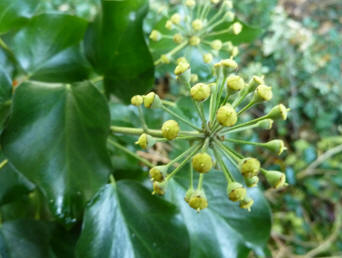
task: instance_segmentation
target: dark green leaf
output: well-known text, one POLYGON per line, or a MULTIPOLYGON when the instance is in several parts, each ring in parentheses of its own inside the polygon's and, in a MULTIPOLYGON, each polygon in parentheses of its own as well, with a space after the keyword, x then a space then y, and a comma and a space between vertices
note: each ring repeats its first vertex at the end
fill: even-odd
POLYGON ((122 180, 115 185, 108 185, 101 189, 89 205, 84 219, 83 230, 77 248, 77 257, 87 258, 100 257, 166 257, 188 257, 188 234, 183 224, 179 221, 175 207, 169 203, 157 197, 152 196, 150 191, 133 181, 122 180))
POLYGON ((25 27, 8 40, 8 45, 13 51, 19 63, 29 77, 47 81, 61 82, 80 81, 88 76, 87 66, 84 59, 81 55, 78 44, 82 39, 87 25, 86 21, 78 17, 64 14, 43 14, 33 17, 25 27))
POLYGON ((98 92, 94 86, 86 82, 69 85, 28 82, 18 86, 14 96, 12 113, 2 139, 4 153, 16 168, 30 180, 39 186, 50 203, 51 211, 66 223, 70 222, 81 216, 85 203, 106 181, 111 167, 106 148, 106 139, 109 132, 109 112, 104 97, 98 92))
POLYGON ((12 83, 10 78, 8 74, 1 68, 0 69, 0 131, 2 131, 2 127, 4 122, 8 116, 9 111, 10 107, 10 103, 12 92, 12 83))
POLYGON ((0 0, 0 35, 5 33, 10 30, 15 29, 21 26, 27 22, 29 18, 33 15, 39 3, 39 0, 0 0))
POLYGON ((109 1, 102 0, 102 9, 95 22, 91 24, 86 35, 85 44, 88 56, 91 62, 100 74, 105 74, 105 87, 108 92, 113 93, 127 101, 128 101, 133 94, 144 93, 153 86, 154 68, 152 58, 145 41, 142 30, 142 22, 148 10, 148 0, 109 1))

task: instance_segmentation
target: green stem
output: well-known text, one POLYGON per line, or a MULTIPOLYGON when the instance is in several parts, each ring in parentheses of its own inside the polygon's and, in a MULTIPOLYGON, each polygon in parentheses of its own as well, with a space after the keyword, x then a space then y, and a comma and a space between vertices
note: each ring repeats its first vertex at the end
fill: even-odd
POLYGON ((131 151, 125 147, 114 141, 110 139, 108 139, 108 142, 115 147, 130 155, 141 162, 147 166, 151 168, 155 166, 147 160, 141 157, 135 153, 131 151))
MULTIPOLYGON (((136 135, 140 135, 145 132, 144 129, 142 128, 135 128, 125 127, 115 126, 111 126, 110 128, 112 132, 117 133, 127 134, 136 135)), ((180 131, 179 134, 180 137, 191 136, 200 138, 204 137, 204 134, 196 131, 180 131)), ((148 130, 146 133, 147 133, 152 136, 157 137, 163 138, 163 136, 161 130, 149 129, 148 130)))
POLYGON ((237 165, 238 162, 240 162, 241 158, 228 147, 221 143, 219 140, 215 139, 215 141, 223 152, 227 154, 227 156, 233 163, 233 164, 237 165))
POLYGON ((226 33, 230 33, 232 31, 232 27, 228 27, 230 28, 222 30, 219 31, 206 34, 206 37, 210 37, 226 33))
POLYGON ((176 106, 176 104, 170 101, 165 100, 161 100, 162 104, 174 107, 176 106))
POLYGON ((193 189, 193 167, 191 162, 190 165, 190 181, 189 188, 192 189, 193 189))
POLYGON ((219 151, 215 145, 214 148, 214 153, 215 157, 219 164, 229 184, 230 183, 235 181, 233 177, 226 166, 221 157, 219 151))
POLYGON ((142 124, 143 130, 146 132, 148 132, 148 127, 145 120, 143 111, 141 105, 138 107, 139 117, 140 119, 142 124))
POLYGON ((184 152, 168 163, 166 166, 169 167, 181 160, 190 154, 196 147, 200 146, 200 142, 199 144, 197 144, 188 149, 184 152))
POLYGON ((257 127, 260 126, 256 123, 257 124, 254 124, 247 126, 231 130, 232 129, 228 128, 227 127, 228 131, 222 131, 221 133, 226 135, 232 133, 234 133, 247 130, 250 129, 252 129, 257 127))
POLYGON ((177 118, 194 129, 200 131, 202 131, 202 129, 194 125, 186 119, 179 115, 163 105, 162 104, 162 109, 167 112, 171 115, 177 118))
MULTIPOLYGON (((164 54, 171 57, 174 54, 183 49, 188 43, 188 41, 186 41, 180 44, 176 47, 166 54, 164 54)), ((161 60, 161 58, 158 59, 158 60, 154 62, 154 65, 156 65, 160 64, 161 60)))
POLYGON ((0 169, 2 169, 8 162, 8 160, 7 159, 3 160, 0 164, 0 169))
POLYGON ((228 138, 224 140, 226 141, 240 144, 244 144, 258 146, 263 146, 264 144, 265 143, 253 142, 247 141, 236 139, 231 138, 228 138))
POLYGON ((239 115, 246 111, 250 108, 255 104, 256 104, 255 101, 251 100, 253 101, 251 101, 244 107, 238 112, 238 116, 239 115))
POLYGON ((249 126, 258 122, 264 120, 268 118, 267 116, 263 116, 258 118, 257 118, 253 120, 233 126, 222 131, 222 133, 230 132, 230 131, 240 128, 244 127, 249 126))
POLYGON ((204 175, 202 172, 199 177, 199 179, 197 187, 198 190, 201 190, 202 188, 203 183, 204 175))

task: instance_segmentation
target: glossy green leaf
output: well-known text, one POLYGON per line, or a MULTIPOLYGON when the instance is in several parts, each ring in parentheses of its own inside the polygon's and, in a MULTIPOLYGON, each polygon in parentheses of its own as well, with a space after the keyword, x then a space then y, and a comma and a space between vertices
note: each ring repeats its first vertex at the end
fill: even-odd
POLYGON ((204 176, 204 187, 208 200, 209 204, 208 208, 198 213, 187 205, 184 199, 185 193, 188 188, 188 183, 184 174, 185 170, 181 176, 174 181, 170 182, 168 189, 168 199, 180 207, 182 217, 190 234, 191 242, 191 253, 190 257, 247 257, 250 248, 255 248, 262 247, 268 240, 270 234, 271 222, 271 216, 269 207, 261 192, 256 189, 251 189, 247 192, 255 201, 251 212, 239 208, 237 203, 231 202, 226 195, 226 182, 222 172, 216 171, 212 171, 204 176))
POLYGON ((84 217, 83 230, 77 246, 77 257, 83 258, 104 257, 152 257, 188 257, 189 245, 188 235, 184 226, 178 218, 176 208, 169 203, 159 198, 152 195, 150 191, 134 181, 123 180, 114 185, 108 185, 104 187, 98 192, 89 205, 84 217))
POLYGON ((32 18, 29 23, 11 38, 7 40, 7 44, 13 51, 19 63, 29 77, 45 81, 62 82, 66 82, 79 81, 86 78, 88 74, 87 64, 81 54, 78 44, 82 40, 87 24, 86 20, 73 16, 65 14, 44 14, 38 15, 32 18))
POLYGON ((5 33, 13 29, 18 28, 27 22, 29 18, 33 15, 39 3, 39 0, 0 0, 0 35, 5 33))
POLYGON ((91 24, 87 32, 85 40, 85 45, 89 59, 94 66, 98 73, 105 75, 105 85, 107 92, 113 93, 127 101, 135 94, 144 93, 153 86, 154 72, 154 67, 152 58, 145 41, 142 30, 142 26, 143 20, 148 10, 148 0, 142 0, 108 1, 102 0, 102 8, 95 22, 91 24))
POLYGON ((4 153, 15 167, 30 180, 39 186, 48 200, 53 213, 66 223, 71 222, 80 217, 83 211, 84 205, 99 188, 106 183, 111 167, 106 148, 106 139, 109 132, 110 121, 108 107, 105 99, 94 86, 87 82, 71 84, 52 84, 33 82, 28 82, 19 86, 16 90, 13 101, 13 108, 8 125, 3 135, 2 142, 4 153))
POLYGON ((12 83, 10 78, 8 74, 1 68, 0 69, 0 130, 2 130, 2 126, 8 115, 10 107, 10 103, 12 92, 12 83))

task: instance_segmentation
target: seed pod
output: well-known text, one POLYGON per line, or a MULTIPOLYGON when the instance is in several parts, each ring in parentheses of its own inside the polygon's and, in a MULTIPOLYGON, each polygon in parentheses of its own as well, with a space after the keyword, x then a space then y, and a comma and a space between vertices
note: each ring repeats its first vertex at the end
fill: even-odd
POLYGON ((257 127, 268 130, 272 128, 273 122, 273 120, 271 119, 266 119, 262 120, 258 122, 257 123, 257 127))
POLYGON ((251 188, 257 186, 257 185, 259 181, 259 180, 258 176, 254 176, 250 178, 245 178, 245 182, 247 186, 247 187, 251 188))
POLYGON ((279 155, 285 150, 286 150, 286 148, 283 141, 282 140, 274 139, 276 140, 272 140, 264 144, 263 147, 264 147, 274 152, 279 155))
POLYGON ((207 53, 203 55, 203 61, 207 64, 211 63, 213 59, 213 57, 211 53, 207 53))
POLYGON ((178 33, 174 35, 173 38, 174 42, 177 44, 178 44, 182 43, 183 39, 183 36, 180 34, 178 33))
POLYGON ((166 184, 165 182, 161 182, 155 181, 153 184, 153 190, 152 194, 164 195, 166 190, 166 184))
POLYGON ((211 47, 212 48, 217 51, 218 51, 222 48, 222 44, 223 45, 221 40, 215 40, 213 41, 212 41, 210 45, 211 47))
POLYGON ((207 84, 202 83, 198 83, 192 87, 190 91, 191 97, 195 100, 199 102, 201 102, 205 100, 209 97, 211 93, 211 89, 210 88, 207 84))
POLYGON ((140 106, 143 102, 143 97, 140 95, 136 95, 132 97, 131 100, 131 104, 135 106, 140 106))
POLYGON ((243 186, 243 185, 237 182, 230 182, 228 185, 227 189, 227 193, 230 200, 234 202, 240 201, 244 199, 246 195, 246 190, 243 186))
POLYGON ((277 189, 285 185, 286 183, 286 175, 283 173, 278 171, 270 170, 264 170, 264 174, 267 181, 271 186, 277 189))
POLYGON ((197 46, 199 45, 201 41, 199 37, 197 36, 192 36, 191 38, 190 36, 189 43, 191 46, 197 46))
POLYGON ((242 77, 241 77, 237 75, 230 75, 227 79, 227 88, 232 90, 237 91, 243 89, 245 85, 245 82, 242 77))
POLYGON ((146 95, 143 96, 144 106, 147 108, 157 108, 161 107, 161 101, 158 95, 157 95, 153 92, 151 92, 146 95))
POLYGON ((251 178, 258 175, 260 168, 260 163, 257 159, 248 157, 241 160, 239 164, 239 168, 242 175, 246 178, 251 178))
POLYGON ((175 75, 180 75, 184 73, 188 70, 190 69, 190 67, 189 63, 182 61, 184 62, 180 62, 176 67, 174 71, 175 75))
POLYGON ((208 203, 207 199, 203 190, 198 190, 198 189, 194 191, 190 198, 188 203, 190 207, 194 209, 198 212, 203 209, 207 208, 208 204, 208 203))
POLYGON ((241 23, 237 22, 235 22, 232 26, 232 30, 235 35, 236 35, 240 34, 242 30, 242 26, 241 23))
POLYGON ((150 34, 149 38, 154 41, 159 41, 161 38, 162 37, 159 31, 155 30, 152 30, 151 34, 150 34))
POLYGON ((260 84, 256 89, 253 98, 254 102, 257 103, 265 101, 270 101, 268 100, 272 99, 273 94, 272 93, 272 88, 267 86, 263 84, 260 84))
POLYGON ((192 165, 195 171, 199 172, 200 173, 208 173, 211 169, 213 165, 212 159, 210 155, 206 153, 197 153, 192 159, 192 165))
POLYGON ((217 121, 222 125, 226 127, 228 127, 234 125, 237 121, 237 114, 234 108, 228 102, 227 104, 219 108, 216 115, 217 121))
POLYGON ((164 122, 161 129, 163 137, 169 140, 172 140, 176 138, 180 130, 180 128, 178 124, 175 120, 169 120, 165 122, 164 122))
POLYGON ((192 27, 195 31, 199 31, 203 28, 203 24, 202 20, 198 19, 195 19, 192 23, 192 27))
POLYGON ((271 109, 269 113, 267 115, 268 118, 275 119, 281 119, 285 120, 287 119, 287 115, 290 110, 291 109, 286 108, 283 104, 279 104, 271 109))
POLYGON ((164 181, 165 175, 166 177, 167 169, 169 167, 165 166, 156 166, 152 168, 151 168, 149 172, 149 174, 152 180, 155 181, 160 182, 164 181))
POLYGON ((247 209, 250 213, 251 208, 254 203, 254 200, 247 196, 240 202, 240 208, 245 209, 247 209))
POLYGON ((172 23, 177 25, 180 24, 181 18, 180 14, 176 13, 172 15, 170 20, 171 20, 172 23))

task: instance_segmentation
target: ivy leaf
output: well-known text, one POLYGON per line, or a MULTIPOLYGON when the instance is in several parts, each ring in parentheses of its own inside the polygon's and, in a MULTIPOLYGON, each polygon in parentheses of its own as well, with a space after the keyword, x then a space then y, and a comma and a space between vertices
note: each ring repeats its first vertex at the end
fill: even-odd
POLYGON ((239 208, 238 204, 230 201, 226 194, 226 182, 222 172, 216 171, 211 171, 204 177, 204 187, 209 204, 207 208, 198 213, 190 207, 184 200, 185 193, 188 188, 188 183, 184 176, 180 175, 177 179, 170 182, 167 191, 167 198, 179 207, 185 224, 190 234, 191 242, 191 257, 247 257, 250 248, 262 248, 269 238, 271 225, 271 216, 269 207, 261 192, 256 189, 249 189, 248 193, 254 200, 254 204, 251 212, 239 208), (205 245, 201 244, 205 241, 205 245))
POLYGON ((87 78, 89 71, 85 59, 81 55, 79 48, 79 44, 83 37, 87 26, 87 21, 75 16, 64 14, 52 13, 50 14, 41 14, 33 17, 28 24, 12 37, 7 40, 10 47, 15 55, 20 65, 30 78, 46 81, 61 82, 68 82, 79 81, 87 78))
POLYGON ((8 74, 1 68, 0 69, 0 131, 2 131, 2 127, 4 122, 8 116, 10 107, 10 102, 12 94, 12 83, 10 78, 8 74))
POLYGON ((108 107, 105 99, 92 84, 86 82, 71 84, 53 84, 33 82, 27 82, 17 87, 13 101, 13 108, 8 125, 3 135, 2 142, 4 153, 13 165, 30 180, 40 187, 49 202, 52 212, 65 223, 69 223, 80 217, 83 211, 84 205, 101 186, 106 183, 111 167, 106 147, 106 139, 109 133, 110 120, 108 107))
POLYGON ((110 1, 102 0, 102 8, 95 22, 89 26, 85 40, 85 45, 88 57, 91 62, 97 70, 98 73, 106 75, 104 81, 107 92, 112 93, 127 101, 135 94, 142 94, 152 87, 154 82, 154 67, 152 57, 149 51, 144 38, 142 28, 143 20, 148 10, 148 0, 138 0, 110 1))
POLYGON ((0 35, 4 34, 13 29, 16 29, 25 24, 34 13, 39 3, 39 0, 1 0, 0 5, 0 35))
POLYGON ((122 180, 114 185, 108 185, 104 187, 98 192, 89 205, 85 214, 83 225, 83 229, 76 249, 77 257, 87 258, 94 257, 163 257, 167 258, 172 257, 188 257, 188 235, 186 229, 177 216, 177 211, 173 205, 157 197, 151 196, 151 192, 136 182, 127 180, 122 180))

